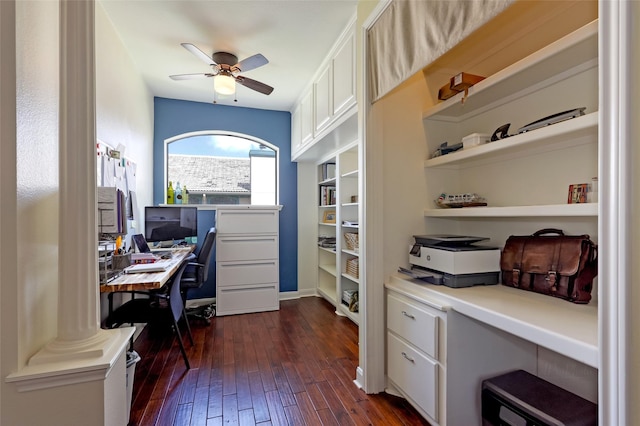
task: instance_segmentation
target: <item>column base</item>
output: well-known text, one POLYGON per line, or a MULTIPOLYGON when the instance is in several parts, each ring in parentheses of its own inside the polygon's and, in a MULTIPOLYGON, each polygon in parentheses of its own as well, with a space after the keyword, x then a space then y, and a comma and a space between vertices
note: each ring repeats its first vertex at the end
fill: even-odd
POLYGON ((110 369, 125 349, 135 330, 132 326, 110 330, 102 330, 93 337, 82 342, 68 342, 52 341, 30 359, 27 366, 6 377, 7 382, 16 383, 19 392, 29 391, 96 380, 104 380, 108 374, 110 369))

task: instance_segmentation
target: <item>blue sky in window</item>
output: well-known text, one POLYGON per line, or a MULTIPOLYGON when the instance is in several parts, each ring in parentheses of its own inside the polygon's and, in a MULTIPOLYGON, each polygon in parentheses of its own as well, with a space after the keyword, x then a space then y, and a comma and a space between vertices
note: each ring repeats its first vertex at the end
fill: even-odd
POLYGON ((241 158, 248 158, 249 151, 253 149, 259 149, 259 144, 243 138, 229 135, 199 135, 178 140, 170 143, 168 147, 169 154, 196 155, 241 158))

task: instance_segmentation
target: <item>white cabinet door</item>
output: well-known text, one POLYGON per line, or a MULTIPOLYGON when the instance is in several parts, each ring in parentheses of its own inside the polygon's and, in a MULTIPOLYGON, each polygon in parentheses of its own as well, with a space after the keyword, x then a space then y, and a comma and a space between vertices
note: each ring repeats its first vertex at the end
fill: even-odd
POLYGON ((301 147, 302 143, 301 118, 301 105, 297 105, 293 111, 291 115, 291 155, 293 159, 301 147))
POLYGON ((332 117, 332 104, 331 99, 332 95, 331 84, 331 67, 329 64, 321 73, 314 85, 315 91, 315 131, 317 133, 324 129, 329 124, 332 117))
POLYGON ((313 121, 313 92, 310 88, 309 90, 303 97, 300 104, 300 146, 303 146, 312 140, 314 135, 313 130, 314 130, 313 121))
POLYGON ((333 86, 333 116, 338 115, 350 108, 356 101, 356 94, 355 53, 355 32, 347 38, 334 57, 332 66, 333 86))

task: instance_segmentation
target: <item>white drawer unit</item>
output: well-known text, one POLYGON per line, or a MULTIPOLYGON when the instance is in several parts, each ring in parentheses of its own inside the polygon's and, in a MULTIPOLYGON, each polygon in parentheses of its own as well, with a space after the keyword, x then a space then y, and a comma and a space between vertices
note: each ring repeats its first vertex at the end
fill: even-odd
POLYGON ((444 424, 442 412, 445 399, 442 395, 444 391, 446 348, 446 306, 434 305, 432 306, 409 297, 405 294, 387 290, 387 374, 391 391, 397 391, 409 401, 426 418, 434 425, 444 424))
POLYGON ((216 225, 218 233, 231 234, 278 234, 279 224, 278 225, 279 211, 276 209, 263 209, 248 208, 244 209, 220 209, 216 211, 216 225))
POLYGON ((261 235, 231 236, 226 236, 220 235, 216 243, 217 261, 245 260, 260 259, 273 259, 278 257, 278 239, 277 235, 265 236, 261 235))
POLYGON ((255 205, 235 208, 220 208, 216 213, 216 227, 218 231, 216 246, 216 315, 220 316, 227 315, 275 310, 279 310, 279 229, 278 225, 279 207, 256 208, 255 205))
POLYGON ((269 260, 241 261, 234 261, 220 262, 218 268, 218 279, 223 282, 225 286, 237 286, 254 284, 259 283, 277 283, 279 275, 279 267, 277 259, 269 260))
POLYGON ((438 359, 438 317, 415 304, 400 299, 400 298, 390 294, 387 298, 387 326, 389 330, 416 346, 434 359, 438 359))
POLYGON ((438 419, 437 405, 438 399, 438 363, 422 353, 409 344, 396 337, 393 333, 388 332, 388 376, 400 389, 432 419, 438 419))

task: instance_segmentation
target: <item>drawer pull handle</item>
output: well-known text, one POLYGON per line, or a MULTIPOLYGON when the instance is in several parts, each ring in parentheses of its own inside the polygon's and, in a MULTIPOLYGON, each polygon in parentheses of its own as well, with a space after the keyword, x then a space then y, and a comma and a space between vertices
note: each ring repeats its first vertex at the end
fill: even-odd
POLYGON ((407 355, 406 352, 403 352, 401 353, 404 358, 412 363, 415 363, 415 360, 407 355))
POLYGON ((402 311, 402 314, 407 317, 411 319, 415 319, 415 316, 406 312, 407 311, 402 311))

